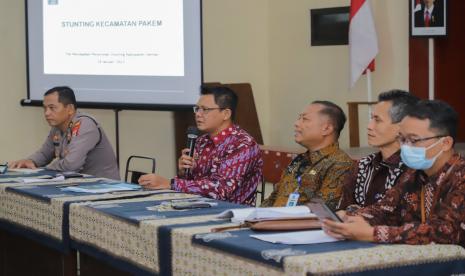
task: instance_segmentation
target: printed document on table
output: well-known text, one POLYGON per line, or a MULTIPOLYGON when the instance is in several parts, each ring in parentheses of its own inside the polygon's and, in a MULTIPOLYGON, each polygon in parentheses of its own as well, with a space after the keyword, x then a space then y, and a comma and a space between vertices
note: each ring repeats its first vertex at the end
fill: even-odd
POLYGON ((28 174, 32 173, 36 173, 41 171, 44 169, 36 169, 20 168, 8 168, 8 172, 15 172, 28 174))
POLYGON ((325 234, 323 230, 313 230, 311 231, 304 231, 290 232, 275 234, 266 234, 250 235, 250 237, 258 239, 264 241, 272 243, 276 243, 292 245, 311 244, 334 242, 338 241, 338 240, 329 236, 325 234))
POLYGON ((231 209, 224 211, 217 216, 219 218, 231 218, 231 222, 242 222, 246 220, 269 219, 287 218, 306 217, 317 217, 313 214, 312 214, 309 208, 305 206, 296 206, 294 207, 280 207, 258 208, 249 208, 235 209, 231 209))
POLYGON ((54 177, 50 176, 46 175, 48 176, 42 176, 27 178, 22 178, 22 181, 27 184, 30 183, 40 183, 55 182, 64 181, 65 179, 65 177, 61 175, 61 176, 54 177))
POLYGON ((141 186, 133 184, 124 183, 121 183, 117 184, 104 184, 88 185, 84 186, 68 187, 62 189, 62 191, 67 191, 85 193, 105 193, 121 191, 131 191, 140 190, 141 186))

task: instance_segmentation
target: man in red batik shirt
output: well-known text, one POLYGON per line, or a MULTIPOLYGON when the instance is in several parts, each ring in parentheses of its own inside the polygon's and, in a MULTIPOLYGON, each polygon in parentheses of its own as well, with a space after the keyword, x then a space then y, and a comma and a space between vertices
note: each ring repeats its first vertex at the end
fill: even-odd
POLYGON ((193 157, 189 156, 189 149, 184 149, 178 161, 178 175, 171 180, 155 174, 148 174, 140 177, 139 184, 150 189, 170 189, 182 192, 196 194, 216 199, 242 204, 254 205, 256 197, 255 192, 262 179, 262 168, 263 164, 259 147, 253 138, 241 128, 233 123, 238 99, 236 94, 230 89, 226 87, 203 87, 200 98, 194 108, 195 118, 198 129, 205 133, 197 139, 193 157), (191 173, 185 174, 187 168, 191 173))

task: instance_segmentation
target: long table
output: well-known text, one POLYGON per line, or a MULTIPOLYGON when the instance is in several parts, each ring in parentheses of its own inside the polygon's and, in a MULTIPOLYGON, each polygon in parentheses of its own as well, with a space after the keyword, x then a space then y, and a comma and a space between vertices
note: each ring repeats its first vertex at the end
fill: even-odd
POLYGON ((121 269, 137 274, 158 274, 165 275, 171 272, 171 252, 172 245, 169 232, 170 227, 182 226, 188 224, 201 225, 205 224, 209 225, 224 224, 224 220, 216 221, 214 216, 224 210, 243 207, 232 203, 216 201, 218 205, 210 208, 191 210, 173 210, 168 203, 174 200, 195 198, 197 196, 169 191, 160 191, 159 194, 144 198, 138 198, 107 201, 109 202, 82 203, 72 204, 70 211, 70 234, 73 247, 84 253, 95 257, 99 257, 115 265, 121 269))
POLYGON ((70 238, 78 244, 72 247, 112 264, 123 270, 139 274, 182 275, 293 275, 347 273, 356 274, 388 274, 393 273, 404 274, 437 272, 441 274, 456 274, 465 272, 465 249, 456 245, 383 245, 352 241, 341 241, 332 243, 305 245, 293 245, 273 244, 251 238, 252 230, 243 229, 217 233, 211 233, 212 228, 236 225, 227 221, 216 219, 214 215, 229 206, 223 205, 207 210, 194 210, 181 214, 177 211, 162 209, 148 212, 147 207, 162 206, 162 202, 172 200, 172 195, 165 193, 164 198, 123 200, 91 204, 72 204, 70 212, 70 238))
MULTIPOLYGON (((409 274, 412 268, 419 276, 430 273, 432 267, 443 274, 463 273, 465 266, 464 252, 463 248, 453 245, 430 245, 420 246, 398 245, 380 245, 366 242, 348 241, 307 245, 296 245, 272 244, 251 238, 252 230, 242 230, 231 232, 227 238, 209 237, 210 233, 199 233, 193 236, 186 231, 177 238, 184 241, 179 248, 185 248, 180 252, 179 257, 183 257, 186 264, 200 256, 205 256, 206 250, 212 258, 200 266, 202 270, 208 267, 210 271, 220 274, 232 274, 236 271, 241 271, 241 274, 282 275, 283 271, 287 275, 328 274, 366 274, 373 275, 389 273, 409 274), (243 262, 256 265, 241 266, 243 262), (186 259, 186 251, 191 252, 186 259), (221 254, 212 254, 215 252, 221 252, 221 254)), ((199 274, 199 270, 178 266, 176 272, 178 276, 186 273, 199 274)))
POLYGON ((23 182, 23 178, 38 178, 46 176, 56 177, 57 172, 44 170, 39 172, 26 174, 16 173, 11 173, 4 175, 0 175, 0 237, 2 241, 0 245, 0 275, 77 275, 76 250, 70 247, 69 234, 69 207, 71 203, 101 201, 117 198, 122 198, 138 196, 145 196, 155 193, 154 191, 139 191, 127 193, 88 194, 67 192, 62 191, 62 187, 69 185, 77 185, 84 186, 99 183, 111 183, 111 180, 91 177, 68 179, 59 182, 27 183, 23 182))
MULTIPOLYGON (((41 231, 44 227, 35 227, 34 223, 29 221, 23 217, 22 218, 12 217, 11 214, 16 213, 25 213, 33 210, 30 206, 28 200, 20 200, 14 204, 11 204, 7 189, 26 185, 19 179, 23 177, 40 177, 46 175, 55 176, 56 172, 50 171, 42 171, 39 173, 25 174, 11 173, 4 175, 0 175, 0 275, 33 275, 37 274, 46 275, 76 275, 76 252, 72 250, 61 250, 60 242, 41 231)), ((45 219, 41 224, 48 223, 45 219)))
POLYGON ((253 232, 249 229, 239 229, 216 233, 211 232, 212 228, 237 225, 226 220, 215 218, 223 210, 245 207, 236 204, 210 200, 217 205, 210 208, 189 210, 174 210, 171 205, 172 200, 196 200, 198 196, 166 190, 150 191, 138 191, 98 194, 82 194, 62 191, 62 185, 75 184, 83 186, 112 181, 90 177, 67 180, 62 183, 27 184, 17 181, 18 176, 0 176, 0 225, 1 259, 10 262, 0 262, 0 270, 5 275, 23 275, 32 270, 27 270, 26 261, 18 257, 22 254, 30 260, 36 260, 34 272, 43 275, 77 275, 76 251, 80 257, 80 275, 281 275, 334 274, 345 273, 362 275, 407 274, 456 274, 465 273, 465 249, 455 245, 428 245, 420 246, 398 245, 384 245, 351 241, 306 245, 288 245, 267 243, 250 237, 253 232))

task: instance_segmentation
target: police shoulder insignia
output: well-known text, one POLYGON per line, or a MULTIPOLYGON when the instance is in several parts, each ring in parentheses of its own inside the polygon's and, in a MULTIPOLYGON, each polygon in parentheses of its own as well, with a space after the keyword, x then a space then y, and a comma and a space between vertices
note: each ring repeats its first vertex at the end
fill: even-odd
POLYGON ((73 125, 72 129, 71 133, 72 131, 72 136, 75 137, 73 136, 78 136, 80 127, 81 126, 81 122, 80 120, 76 122, 73 125))

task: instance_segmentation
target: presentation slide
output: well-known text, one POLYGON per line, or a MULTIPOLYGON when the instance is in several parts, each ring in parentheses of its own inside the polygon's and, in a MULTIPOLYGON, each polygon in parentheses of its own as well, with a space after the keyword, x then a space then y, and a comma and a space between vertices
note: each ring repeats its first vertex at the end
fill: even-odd
POLYGON ((55 86, 69 86, 75 91, 77 100, 83 106, 124 109, 141 108, 167 110, 184 109, 190 108, 198 99, 202 82, 202 12, 201 0, 26 0, 28 67, 28 93, 25 103, 38 104, 43 98, 44 92, 55 86))
POLYGON ((144 76, 184 76, 183 11, 183 0, 133 0, 129 1, 107 0, 49 0, 43 2, 44 66, 44 74, 111 75, 144 76))

